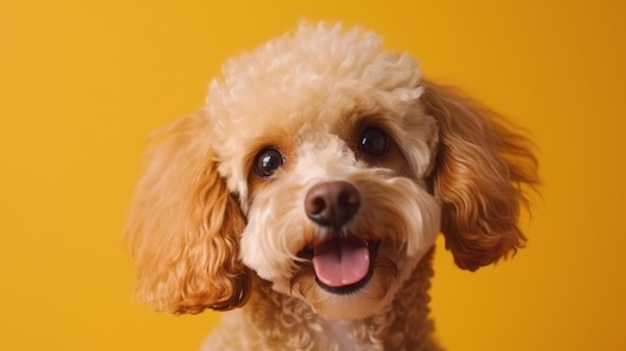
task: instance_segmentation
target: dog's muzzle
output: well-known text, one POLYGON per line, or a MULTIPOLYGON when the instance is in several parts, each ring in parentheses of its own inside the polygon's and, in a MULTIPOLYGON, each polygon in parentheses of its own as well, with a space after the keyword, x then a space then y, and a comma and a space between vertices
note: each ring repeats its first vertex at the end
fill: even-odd
POLYGON ((346 225, 357 213, 361 205, 361 198, 358 189, 346 180, 320 183, 312 187, 307 193, 304 206, 307 216, 318 225, 328 230, 328 238, 307 251, 311 259, 316 276, 317 283, 323 288, 334 293, 346 293, 351 292, 361 287, 368 282, 372 275, 374 258, 377 252, 379 242, 363 239, 345 230, 346 225))

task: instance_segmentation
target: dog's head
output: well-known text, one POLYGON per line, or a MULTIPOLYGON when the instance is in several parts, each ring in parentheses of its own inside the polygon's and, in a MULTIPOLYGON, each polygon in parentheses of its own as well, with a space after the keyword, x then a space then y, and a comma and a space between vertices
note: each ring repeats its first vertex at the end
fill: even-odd
POLYGON ((230 62, 224 68, 224 80, 213 82, 204 109, 175 123, 156 136, 145 173, 139 184, 126 233, 138 271, 137 287, 141 296, 159 309, 179 313, 197 313, 206 308, 229 309, 244 304, 250 288, 249 271, 270 282, 276 291, 300 298, 321 315, 331 318, 352 319, 372 315, 387 306, 425 253, 431 248, 440 230, 459 267, 474 270, 515 252, 526 240, 517 226, 520 206, 525 202, 523 185, 536 183, 536 163, 523 138, 509 130, 495 115, 457 93, 423 80, 417 63, 407 55, 382 51, 380 38, 357 29, 344 33, 340 27, 302 25, 294 36, 284 36, 230 62))

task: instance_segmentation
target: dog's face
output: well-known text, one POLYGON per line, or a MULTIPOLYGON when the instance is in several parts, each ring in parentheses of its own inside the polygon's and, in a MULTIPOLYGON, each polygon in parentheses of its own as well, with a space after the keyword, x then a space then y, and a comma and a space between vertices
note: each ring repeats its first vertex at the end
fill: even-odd
POLYGON ((152 157, 146 174, 139 185, 136 203, 127 231, 139 271, 139 291, 159 308, 177 312, 198 312, 205 308, 231 308, 244 303, 248 288, 247 270, 272 283, 274 290, 298 297, 318 313, 328 318, 353 319, 372 315, 388 305, 442 229, 460 267, 472 270, 493 262, 519 246, 525 240, 515 225, 523 196, 518 184, 535 180, 533 156, 523 147, 522 139, 484 118, 479 110, 436 86, 422 81, 418 64, 408 56, 382 51, 379 37, 356 30, 344 34, 339 27, 303 26, 294 37, 285 36, 226 64, 223 81, 213 81, 204 110, 169 127, 152 157), (512 160, 521 161, 521 167, 512 167, 512 160))
POLYGON ((208 115, 219 130, 213 141, 220 171, 233 193, 237 194, 247 225, 241 236, 241 258, 246 266, 273 284, 275 290, 301 298, 322 315, 337 318, 358 318, 371 314, 387 304, 422 256, 432 245, 439 228, 440 208, 427 183, 436 150, 438 135, 436 121, 422 110, 418 100, 424 88, 417 84, 420 78, 418 65, 408 57, 381 53, 378 37, 341 34, 337 28, 333 31, 316 31, 306 36, 276 42, 253 61, 244 60, 231 62, 226 82, 213 84, 207 103, 208 115), (236 100, 228 99, 235 92, 239 95, 236 100))
MULTIPOLYGON (((220 104, 222 88, 231 90, 237 87, 215 85, 208 105, 212 116, 222 128, 213 145, 220 162, 219 170, 229 185, 230 190, 238 195, 247 223, 241 238, 241 259, 262 278, 273 282, 275 290, 300 297, 320 313, 331 317, 356 318, 370 314, 386 304, 426 250, 430 248, 439 229, 439 204, 427 187, 426 179, 432 163, 438 135, 435 120, 423 112, 417 102, 422 88, 407 86, 406 70, 419 74, 413 62, 403 58, 374 56, 364 58, 345 72, 341 72, 343 52, 331 58, 325 46, 320 51, 293 63, 272 51, 272 58, 284 63, 268 72, 262 66, 248 67, 259 70, 258 76, 241 79, 255 103, 220 104), (361 76, 366 70, 369 75, 368 81, 361 76), (261 99, 255 95, 261 90, 261 99)), ((337 42, 337 47, 354 48, 354 43, 337 42)), ((288 54, 300 48, 297 44, 288 54)))

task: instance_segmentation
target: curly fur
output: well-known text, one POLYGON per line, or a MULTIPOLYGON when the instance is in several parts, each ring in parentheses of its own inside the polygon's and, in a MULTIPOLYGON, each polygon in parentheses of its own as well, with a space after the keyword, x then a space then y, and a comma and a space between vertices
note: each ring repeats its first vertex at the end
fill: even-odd
POLYGON ((537 184, 537 164, 528 141, 501 117, 453 89, 434 84, 422 78, 418 64, 409 55, 383 51, 381 39, 357 28, 344 33, 340 26, 302 24, 295 34, 288 34, 228 62, 223 69, 224 79, 212 81, 204 108, 156 134, 137 190, 125 234, 137 269, 137 294, 157 309, 173 313, 199 313, 205 309, 226 310, 222 323, 205 343, 206 350, 440 350, 432 335, 434 327, 428 316, 428 289, 432 272, 431 259, 436 236, 441 230, 459 268, 475 270, 515 253, 526 241, 517 224, 521 206, 526 204, 525 190, 537 184), (366 280, 347 294, 321 285, 308 253, 334 236, 367 242, 373 260, 366 280), (304 203, 313 186, 338 181, 350 184, 359 194, 360 207, 352 219, 333 228, 318 224, 306 216, 304 203), (373 127, 387 135, 390 143, 383 155, 371 155, 359 146, 363 131, 373 127), (256 155, 270 147, 280 152, 282 163, 270 177, 260 177, 255 170, 256 155))

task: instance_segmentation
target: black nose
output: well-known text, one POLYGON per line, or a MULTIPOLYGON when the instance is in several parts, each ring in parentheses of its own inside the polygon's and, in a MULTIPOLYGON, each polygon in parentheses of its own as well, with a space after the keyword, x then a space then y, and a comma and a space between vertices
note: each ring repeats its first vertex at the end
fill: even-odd
POLYGON ((312 187, 307 194, 305 200, 305 210, 308 217, 312 220, 320 225, 338 227, 349 221, 356 213, 360 206, 360 195, 357 189, 351 184, 345 181, 332 181, 318 184, 312 187))

